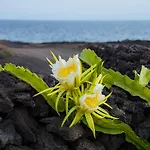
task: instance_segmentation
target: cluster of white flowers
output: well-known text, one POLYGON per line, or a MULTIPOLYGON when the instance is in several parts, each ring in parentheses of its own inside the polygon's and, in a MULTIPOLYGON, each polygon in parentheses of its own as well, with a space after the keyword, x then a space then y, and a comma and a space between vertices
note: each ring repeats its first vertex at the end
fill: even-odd
POLYGON ((71 57, 66 61, 59 56, 58 60, 57 57, 52 53, 53 56, 56 62, 52 63, 49 59, 47 59, 49 62, 52 69, 53 76, 59 81, 59 84, 54 87, 51 88, 49 96, 50 95, 51 96, 55 94, 57 98, 56 97, 55 108, 58 113, 58 104, 62 99, 65 100, 66 116, 63 121, 62 124, 63 125, 70 115, 74 112, 75 112, 75 116, 70 126, 70 127, 74 125, 79 122, 84 117, 89 127, 92 131, 94 136, 95 136, 95 128, 94 117, 101 119, 105 117, 113 119, 117 119, 116 118, 110 115, 107 111, 103 109, 100 105, 105 104, 105 105, 110 107, 111 108, 106 102, 107 98, 111 95, 110 93, 107 97, 103 94, 102 94, 104 86, 102 83, 103 78, 101 74, 100 75, 92 76, 96 71, 96 65, 92 66, 88 69, 83 72, 82 71, 82 64, 78 56, 78 55, 71 57), (69 103, 70 101, 75 103, 72 107, 69 107, 69 103))

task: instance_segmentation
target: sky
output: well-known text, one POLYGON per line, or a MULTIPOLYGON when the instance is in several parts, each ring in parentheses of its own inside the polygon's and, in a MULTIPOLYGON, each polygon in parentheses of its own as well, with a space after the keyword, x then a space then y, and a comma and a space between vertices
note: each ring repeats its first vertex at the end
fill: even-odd
POLYGON ((0 0, 0 19, 18 19, 25 20, 23 19, 31 20, 29 19, 42 20, 150 20, 150 0, 0 0))

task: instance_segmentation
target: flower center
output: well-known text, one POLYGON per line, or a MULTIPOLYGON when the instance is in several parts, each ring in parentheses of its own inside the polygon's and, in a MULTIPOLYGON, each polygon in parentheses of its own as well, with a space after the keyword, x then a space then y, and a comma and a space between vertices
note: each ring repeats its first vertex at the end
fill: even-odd
POLYGON ((73 63, 72 65, 65 67, 59 69, 58 73, 58 77, 62 78, 66 78, 71 72, 76 72, 76 64, 73 63))
POLYGON ((86 97, 86 99, 84 101, 88 107, 92 109, 92 108, 96 108, 98 106, 99 100, 99 94, 95 94, 95 97, 86 97))

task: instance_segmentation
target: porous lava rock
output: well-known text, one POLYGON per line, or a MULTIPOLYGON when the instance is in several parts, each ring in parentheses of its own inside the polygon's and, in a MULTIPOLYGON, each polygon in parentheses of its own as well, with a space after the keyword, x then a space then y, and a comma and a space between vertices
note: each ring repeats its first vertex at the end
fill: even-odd
MULTIPOLYGON (((79 150, 136 150, 135 146, 126 142, 124 134, 118 135, 109 135, 102 133, 96 133, 96 140, 89 129, 84 124, 79 124, 69 129, 67 122, 61 129, 60 125, 62 120, 56 113, 47 103, 42 96, 34 97, 32 96, 37 93, 31 86, 9 74, 4 72, 0 72, 0 149, 5 150, 79 150)), ((122 73, 127 75, 132 78, 134 75, 132 71, 135 70, 139 71, 142 64, 150 68, 150 42, 143 43, 138 41, 133 42, 127 41, 129 42, 103 43, 99 43, 87 44, 86 46, 94 50, 105 62, 104 66, 107 68, 111 68, 122 73)), ((117 87, 114 86, 110 89, 114 92, 107 102, 114 108, 112 110, 108 109, 110 113, 131 126, 134 131, 140 136, 150 142, 150 107, 143 100, 138 97, 133 97, 127 92, 117 87)), ((39 62, 33 58, 29 58, 22 59, 23 57, 18 56, 0 60, 0 63, 3 64, 10 61, 16 64, 24 64, 31 69, 31 71, 35 72, 45 80, 49 86, 55 85, 57 81, 50 75, 49 69, 43 70, 47 67, 42 68, 32 62, 39 62), (24 59, 29 63, 25 64, 24 59)), ((106 89, 105 94, 110 93, 106 89)))

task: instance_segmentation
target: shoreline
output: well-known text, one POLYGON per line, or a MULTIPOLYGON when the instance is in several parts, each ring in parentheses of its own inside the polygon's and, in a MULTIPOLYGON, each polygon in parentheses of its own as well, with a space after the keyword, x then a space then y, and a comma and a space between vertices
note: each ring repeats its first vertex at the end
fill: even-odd
MULTIPOLYGON (((130 40, 114 42, 110 42, 100 43, 102 42, 97 43, 77 42, 65 42, 45 43, 39 43, 35 44, 31 43, 15 42, 3 40, 0 40, 0 56, 1 54, 5 56, 8 54, 10 54, 5 60, 5 62, 11 62, 16 64, 17 65, 22 65, 26 67, 32 68, 36 68, 33 66, 39 66, 37 67, 41 69, 40 70, 45 72, 49 72, 49 67, 47 71, 47 63, 46 58, 53 59, 50 53, 50 50, 54 52, 56 56, 60 55, 63 59, 67 60, 69 56, 70 57, 77 54, 80 54, 83 49, 85 48, 89 48, 98 52, 96 53, 103 53, 103 51, 107 51, 110 53, 114 52, 112 51, 117 51, 117 53, 125 53, 123 52, 127 50, 129 55, 133 50, 135 54, 137 50, 145 50, 150 53, 150 41, 140 41, 142 40, 130 41, 130 40), (6 52, 1 52, 4 50, 6 52)), ((146 56, 150 58, 150 55, 146 56)), ((125 57, 129 57, 127 56, 122 56, 125 57)), ((135 59, 134 57, 131 59, 135 59)), ((103 55, 102 58, 104 57, 103 55)))
POLYGON ((150 45, 150 40, 130 40, 126 39, 128 40, 119 41, 115 41, 99 42, 92 42, 78 41, 74 41, 70 42, 68 41, 48 42, 38 42, 40 43, 36 42, 38 43, 28 42, 15 41, 5 40, 0 40, 0 45, 3 45, 9 47, 18 47, 16 48, 23 47, 47 47, 53 45, 80 45, 78 46, 82 45, 95 44, 101 45, 102 44, 135 44, 146 45, 150 45))

